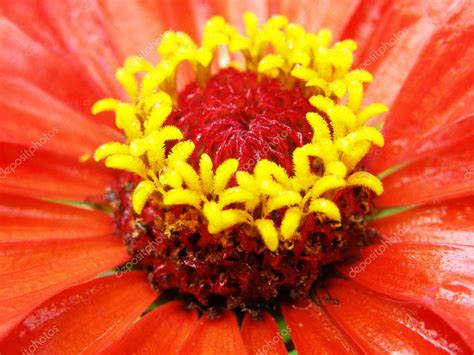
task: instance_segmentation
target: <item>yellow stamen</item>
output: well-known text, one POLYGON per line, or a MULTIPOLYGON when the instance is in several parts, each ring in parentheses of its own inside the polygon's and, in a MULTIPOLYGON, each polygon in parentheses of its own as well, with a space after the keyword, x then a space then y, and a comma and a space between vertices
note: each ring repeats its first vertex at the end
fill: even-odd
POLYGON ((230 180, 238 168, 238 161, 235 159, 229 159, 224 162, 217 168, 216 173, 214 177, 214 195, 218 195, 223 192, 227 185, 230 180))
POLYGON ((380 180, 375 176, 367 172, 356 172, 350 176, 347 180, 347 185, 351 186, 352 185, 357 185, 366 187, 374 191, 377 195, 381 195, 383 192, 383 186, 380 180))
POLYGON ((281 224, 281 233, 284 240, 290 239, 295 233, 299 227, 302 216, 302 210, 298 207, 292 207, 287 210, 281 224))
POLYGON ((325 215, 331 219, 336 221, 340 221, 341 217, 340 212, 337 206, 332 201, 325 199, 314 199, 310 204, 309 208, 309 212, 317 213, 321 213, 325 215))
POLYGON ((255 221, 255 224, 258 230, 262 237, 265 244, 271 251, 275 251, 278 247, 279 241, 278 233, 273 221, 268 219, 260 219, 255 221))
POLYGON ((115 112, 115 111, 117 107, 120 103, 120 101, 112 98, 107 98, 97 101, 92 107, 92 112, 94 115, 107 111, 111 111, 115 112))
POLYGON ((370 118, 388 111, 385 105, 376 102, 361 109, 364 95, 364 84, 372 81, 372 75, 365 70, 351 70, 356 43, 349 39, 331 45, 332 37, 330 30, 323 29, 316 34, 306 32, 301 26, 290 23, 283 16, 275 16, 262 25, 254 14, 246 13, 244 17, 245 35, 219 17, 211 18, 205 26, 201 45, 196 44, 187 34, 167 31, 158 50, 162 61, 156 66, 139 57, 128 58, 123 67, 117 70, 116 77, 130 97, 130 103, 125 103, 109 98, 98 101, 91 110, 95 114, 108 111, 116 112, 116 126, 123 130, 127 139, 125 143, 111 142, 100 146, 95 153, 95 160, 104 160, 107 167, 129 171, 142 177, 131 198, 136 213, 141 213, 147 201, 153 196, 161 200, 164 205, 189 205, 199 210, 206 219, 209 233, 216 234, 238 224, 246 224, 258 231, 267 247, 272 251, 278 250, 280 240, 288 241, 297 236, 303 217, 313 212, 336 222, 341 222, 340 210, 330 199, 334 192, 349 186, 363 186, 380 195, 384 188, 378 178, 366 172, 353 170, 374 144, 380 147, 384 144, 383 136, 376 128, 363 126, 370 118), (258 161, 253 172, 240 171, 237 159, 228 159, 215 168, 211 159, 206 153, 199 155, 199 170, 188 162, 195 149, 194 142, 184 140, 182 131, 174 126, 163 126, 177 101, 177 72, 182 62, 189 63, 195 74, 197 83, 201 85, 214 73, 213 64, 239 66, 248 71, 281 80, 287 88, 300 84, 315 109, 305 115, 313 131, 312 141, 292 152, 293 170, 290 174, 281 166, 268 160, 258 161), (285 211, 279 226, 270 218, 272 211, 285 211), (322 171, 315 172, 312 164, 320 164, 322 171), (169 152, 164 146, 175 140, 169 152), (237 186, 228 187, 234 176, 237 186), (245 64, 235 62, 243 57, 245 64))
POLYGON ((139 183, 135 189, 133 193, 132 201, 134 210, 138 213, 142 213, 141 212, 145 204, 151 195, 155 190, 155 186, 152 182, 148 180, 144 180, 139 183))
POLYGON ((198 209, 200 209, 201 204, 201 200, 198 194, 194 191, 187 189, 175 188, 167 191, 163 197, 164 204, 169 206, 174 205, 190 205, 198 209))

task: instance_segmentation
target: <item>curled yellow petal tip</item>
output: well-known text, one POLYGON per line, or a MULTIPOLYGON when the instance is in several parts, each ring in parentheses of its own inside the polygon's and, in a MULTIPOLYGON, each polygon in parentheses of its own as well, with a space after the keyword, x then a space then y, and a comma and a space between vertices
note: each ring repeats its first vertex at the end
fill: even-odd
POLYGON ((154 183, 148 180, 144 180, 139 183, 135 189, 132 196, 132 203, 134 211, 139 215, 142 211, 144 206, 153 192, 155 191, 155 187, 154 183))
POLYGON ((287 210, 282 221, 281 228, 281 233, 284 240, 290 239, 296 232, 299 227, 302 216, 302 210, 298 207, 292 207, 287 210))
POLYGON ((341 217, 339 209, 335 203, 329 200, 325 199, 313 199, 310 204, 309 209, 310 212, 317 213, 321 213, 325 215, 332 220, 340 222, 341 221, 341 217))
POLYGON ((383 185, 380 179, 373 175, 367 172, 357 172, 348 177, 347 182, 347 186, 363 186, 368 188, 376 193, 377 195, 381 195, 383 192, 383 185))
POLYGON ((121 102, 117 100, 112 98, 106 98, 98 101, 93 105, 91 110, 92 114, 96 115, 103 112, 108 111, 115 111, 117 107, 120 103, 121 102))
POLYGON ((276 251, 278 247, 279 243, 278 233, 276 229, 272 220, 266 219, 260 219, 255 221, 255 224, 259 232, 262 237, 265 244, 271 251, 276 251))

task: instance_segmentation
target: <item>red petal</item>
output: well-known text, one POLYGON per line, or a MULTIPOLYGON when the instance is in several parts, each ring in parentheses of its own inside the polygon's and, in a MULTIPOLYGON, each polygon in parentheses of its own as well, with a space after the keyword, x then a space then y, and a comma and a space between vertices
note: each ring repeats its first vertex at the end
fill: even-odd
POLYGON ((87 2, 86 5, 69 0, 59 2, 48 0, 42 2, 42 12, 40 16, 44 18, 50 27, 57 35, 68 51, 76 55, 76 61, 82 64, 89 76, 95 81, 110 95, 117 96, 121 91, 120 87, 114 77, 115 70, 122 64, 123 60, 110 35, 106 18, 102 12, 98 2, 87 2))
POLYGON ((0 7, 2 15, 20 28, 28 36, 35 41, 40 43, 49 48, 59 51, 63 49, 59 46, 60 41, 57 35, 47 24, 45 16, 42 16, 43 8, 41 1, 35 0, 37 1, 24 1, 20 2, 4 1, 0 2, 0 7))
POLYGON ((173 301, 159 307, 146 315, 132 327, 119 339, 103 352, 109 354, 171 354, 181 347, 198 322, 198 316, 196 311, 187 311, 181 302, 173 301))
POLYGON ((233 25, 238 27, 240 30, 244 30, 242 16, 246 11, 250 11, 254 13, 258 17, 261 22, 265 21, 269 18, 268 5, 268 1, 263 1, 243 0, 239 1, 227 0, 214 0, 209 2, 211 6, 213 14, 224 16, 224 18, 228 21, 233 25))
POLYGON ((16 193, 21 195, 81 200, 91 196, 103 196, 106 186, 110 185, 113 179, 113 171, 101 167, 94 162, 81 163, 70 158, 41 150, 41 142, 26 146, 4 143, 0 142, 0 188, 0 192, 16 193))
POLYGON ((242 338, 240 334, 236 318, 233 312, 228 311, 217 318, 211 319, 204 315, 199 321, 197 326, 193 332, 188 338, 181 349, 179 350, 179 354, 187 355, 194 354, 204 355, 219 354, 243 354, 246 352, 242 338))
POLYGON ((107 21, 111 35, 114 39, 116 45, 120 50, 122 57, 126 57, 134 55, 138 55, 148 60, 155 62, 159 59, 156 49, 160 43, 162 34, 171 27, 167 26, 164 17, 160 8, 160 2, 147 2, 132 0, 125 1, 105 0, 100 3, 107 21))
POLYGON ((446 151, 461 144, 467 144, 464 142, 472 142, 474 139, 474 115, 470 115, 453 123, 445 126, 440 130, 435 131, 423 137, 417 144, 413 151, 410 152, 410 159, 414 159, 436 154, 439 152, 446 151))
POLYGON ((433 205, 419 207, 388 217, 377 220, 371 224, 379 233, 393 242, 431 243, 465 245, 474 246, 474 196, 464 198, 433 205))
POLYGON ((0 334, 17 322, 19 318, 39 303, 58 292, 93 277, 101 272, 125 262, 129 257, 119 238, 113 237, 102 237, 76 240, 38 241, 8 242, 0 242, 0 282, 2 286, 0 290, 0 334))
POLYGON ((269 313, 263 311, 261 320, 254 320, 249 313, 246 314, 242 325, 242 337, 246 348, 249 354, 257 354, 262 352, 268 354, 287 354, 285 346, 281 338, 288 334, 289 329, 284 329, 280 332, 274 319, 269 313))
POLYGON ((325 291, 321 290, 322 300, 325 295, 330 295, 331 299, 324 303, 324 307, 366 353, 420 353, 429 354, 450 352, 457 353, 468 353, 469 349, 459 336, 442 320, 426 308, 392 301, 356 286, 350 282, 334 278, 325 291))
MULTIPOLYGON (((78 111, 89 115, 91 104, 99 99, 110 95, 104 89, 99 87, 82 66, 78 62, 78 57, 60 48, 51 51, 27 35, 8 19, 0 17, 0 74, 4 77, 20 78, 40 88, 78 111)), ((18 11, 19 16, 23 16, 23 23, 30 23, 25 15, 34 10, 31 6, 27 6, 28 10, 24 11, 18 11)), ((0 6, 22 6, 22 2, 1 1, 0 6)), ((41 16, 37 14, 34 21, 43 22, 41 16)))
POLYGON ((441 316, 470 343, 474 343, 474 325, 471 320, 474 309, 474 300, 472 296, 474 289, 474 248, 460 245, 456 246, 424 243, 408 244, 391 243, 389 239, 382 243, 364 248, 362 252, 361 261, 353 265, 341 267, 341 271, 359 283, 373 290, 395 297, 425 305, 441 316))
MULTIPOLYGON (((100 3, 103 14, 107 20, 107 29, 114 44, 115 48, 119 49, 123 57, 137 55, 152 62, 156 62, 158 58, 156 49, 160 45, 161 37, 166 30, 183 31, 198 41, 206 20, 216 13, 215 5, 207 1, 179 0, 143 1, 131 0, 124 2, 119 2, 112 0, 105 0, 100 3)), ((180 72, 177 80, 179 89, 182 83, 187 83, 192 74, 186 72, 185 65, 180 72)))
POLYGON ((299 354, 355 354, 361 351, 343 333, 331 319, 323 308, 308 301, 290 306, 283 305, 282 310, 286 321, 290 329, 292 339, 299 354))
POLYGON ((390 106, 411 69, 414 65, 423 47, 445 15, 451 2, 450 0, 440 2, 435 1, 411 0, 407 1, 364 1, 347 27, 343 37, 356 39, 360 47, 355 53, 357 59, 355 63, 356 67, 371 71, 376 79, 367 89, 366 102, 382 102, 390 106))
POLYGON ((205 10, 210 6, 205 2, 196 2, 189 0, 166 0, 150 2, 131 0, 124 2, 108 1, 82 3, 68 0, 57 4, 53 1, 43 0, 37 4, 9 2, 1 5, 4 14, 30 37, 47 48, 67 55, 72 54, 76 65, 89 76, 91 80, 104 90, 109 92, 107 96, 117 91, 117 84, 112 74, 127 56, 138 55, 147 59, 156 59, 156 48, 159 44, 161 36, 165 30, 184 31, 194 37, 197 31, 196 24, 198 17, 208 17, 205 10))
POLYGON ((0 85, 0 112, 2 112, 2 129, 0 133, 0 141, 29 145, 33 142, 47 139, 48 143, 44 145, 43 149, 60 153, 76 159, 86 153, 93 153, 98 146, 107 141, 122 139, 119 135, 111 129, 99 123, 102 118, 96 118, 97 124, 69 108, 55 98, 33 86, 22 79, 2 78, 0 85))
POLYGON ((125 329, 129 327, 154 299, 157 295, 151 290, 144 273, 131 272, 120 278, 113 276, 97 279, 81 285, 68 289, 49 299, 34 310, 27 317, 7 335, 0 347, 8 353, 20 353, 26 349, 31 349, 30 353, 40 349, 41 353, 95 353, 119 336, 125 329))
POLYGON ((384 149, 379 152, 376 157, 372 157, 374 169, 378 172, 395 165, 399 162, 410 158, 410 152, 416 149, 419 141, 432 132, 461 119, 472 112, 473 100, 473 72, 471 62, 474 52, 474 18, 472 14, 470 1, 459 1, 450 8, 449 19, 440 26, 438 30, 429 41, 420 56, 401 89, 400 94, 395 101, 384 126, 384 131, 386 142, 384 149))
POLYGON ((380 206, 394 206, 409 205, 433 202, 445 200, 451 198, 461 197, 471 195, 474 187, 474 167, 472 159, 474 152, 474 146, 469 139, 459 143, 454 147, 439 151, 428 157, 423 157, 404 168, 388 176, 383 181, 385 191, 376 203, 380 206))
POLYGON ((359 1, 359 3, 357 8, 345 27, 341 37, 345 39, 349 38, 357 41, 358 45, 358 50, 354 53, 356 60, 364 54, 365 50, 373 41, 374 35, 377 30, 383 23, 386 17, 390 16, 395 16, 398 14, 392 10, 389 14, 389 10, 395 3, 387 0, 374 0, 370 1, 366 0, 359 1))
POLYGON ((166 19, 167 29, 171 29, 184 32, 197 39, 197 29, 195 19, 194 8, 193 4, 194 0, 163 0, 158 3, 159 5, 158 7, 162 14, 164 19, 166 19))
POLYGON ((10 195, 0 194, 0 241, 38 240, 53 239, 67 239, 84 238, 105 235, 111 235, 113 231, 112 219, 105 213, 76 208, 29 198, 10 195))
POLYGON ((332 31, 334 39, 337 40, 341 35, 345 27, 359 6, 360 1, 349 0, 319 1, 303 0, 298 1, 292 0, 282 0, 280 3, 280 9, 281 14, 287 16, 289 20, 303 25, 307 31, 316 32, 323 28, 327 28, 332 31))

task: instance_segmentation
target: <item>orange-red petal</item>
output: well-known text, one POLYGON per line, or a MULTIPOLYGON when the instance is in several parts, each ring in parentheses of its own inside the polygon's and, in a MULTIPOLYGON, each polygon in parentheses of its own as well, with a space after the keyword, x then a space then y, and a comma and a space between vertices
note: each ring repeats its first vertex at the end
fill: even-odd
POLYGON ((468 1, 458 1, 449 9, 448 20, 442 23, 428 42, 400 90, 400 94, 394 102, 384 125, 385 147, 374 155, 371 162, 373 169, 377 172, 382 171, 402 161, 410 158, 410 152, 415 149, 419 141, 429 134, 463 118, 472 112, 474 101, 474 74, 471 63, 474 52, 474 18, 472 14, 472 2, 468 1))
POLYGON ((13 23, 10 19, 0 16, 0 75, 4 78, 10 77, 24 80, 38 87, 79 112, 89 115, 91 105, 98 99, 112 95, 106 88, 101 86, 79 61, 77 55, 66 50, 57 38, 57 32, 50 27, 41 14, 44 10, 41 5, 36 6, 27 1, 29 5, 23 10, 24 2, 1 1, 0 5, 2 10, 6 7, 14 7, 17 22, 13 23), (35 38, 24 32, 28 27, 31 31, 50 32, 55 40, 52 48, 38 41, 40 36, 35 38), (41 23, 41 29, 34 28, 31 24, 41 23), (32 22, 28 17, 34 13, 32 22))
POLYGON ((185 32, 195 39, 199 39, 197 35, 198 29, 196 25, 195 4, 195 0, 165 0, 158 2, 157 10, 162 14, 162 18, 166 21, 167 29, 171 29, 185 32))
POLYGON ((390 15, 388 11, 395 3, 387 0, 363 0, 358 3, 357 8, 346 25, 342 33, 341 38, 345 39, 349 38, 358 41, 358 48, 354 55, 356 62, 366 52, 365 48, 370 47, 372 42, 374 41, 374 35, 383 24, 388 16, 397 16, 397 13, 392 11, 390 15))
POLYGON ((43 44, 45 47, 53 49, 57 51, 64 49, 60 44, 61 44, 57 35, 48 25, 45 16, 41 16, 42 10, 42 5, 41 1, 16 2, 8 1, 0 2, 1 15, 17 26, 22 29, 25 34, 36 42, 43 44))
POLYGON ((68 289, 54 296, 43 303, 25 317, 3 340, 0 344, 0 348, 8 353, 20 353, 25 349, 39 350, 43 353, 96 353, 115 339, 136 320, 156 296, 149 286, 144 273, 133 272, 124 274, 121 278, 114 276, 97 279, 68 289))
POLYGON ((327 311, 366 353, 413 353, 434 354, 450 352, 457 353, 468 353, 469 349, 456 332, 451 329, 444 321, 430 311, 423 307, 392 301, 372 292, 365 290, 351 282, 338 279, 333 279, 327 286, 326 290, 320 290, 320 300, 329 295, 330 300, 324 302, 324 306, 327 311))
POLYGON ((177 351, 182 345, 198 323, 198 316, 196 311, 186 310, 183 303, 177 301, 173 301, 159 307, 147 314, 129 329, 125 333, 122 337, 113 343, 104 350, 103 354, 170 354, 177 351))
POLYGON ((91 79, 98 83, 102 89, 110 95, 116 96, 122 91, 114 76, 115 69, 122 64, 123 60, 109 32, 109 26, 98 2, 94 2, 78 3, 73 0, 65 0, 58 3, 53 0, 43 0, 42 13, 37 16, 45 18, 48 25, 56 34, 65 47, 68 52, 74 53, 77 62, 81 64, 91 79))
MULTIPOLYGON (((211 0, 207 2, 213 14, 220 15, 222 16, 233 25, 243 30, 244 26, 243 27, 242 15, 247 11, 253 12, 262 22, 267 20, 271 15, 269 11, 269 1, 265 0, 260 1, 246 0, 239 1, 227 0, 211 0)), ((281 1, 277 1, 278 5, 282 2, 281 1)))
POLYGON ((278 2, 280 6, 278 10, 282 15, 287 16, 290 21, 298 23, 304 26, 307 31, 316 32, 323 28, 327 28, 332 31, 333 35, 336 40, 340 37, 345 27, 350 20, 352 16, 356 11, 360 3, 360 0, 333 0, 327 1, 297 0, 282 0, 278 2))
POLYGON ((371 225, 383 236, 393 242, 418 243, 432 243, 474 246, 474 196, 471 196, 441 203, 424 206, 413 209, 385 218, 374 221, 371 225))
POLYGON ((39 200, 27 197, 14 195, 9 195, 0 193, 0 241, 38 240, 55 239, 68 239, 85 238, 104 235, 111 235, 113 232, 112 218, 103 212, 94 211, 71 207, 39 200))
POLYGON ((282 305, 283 314, 291 332, 292 340, 299 354, 305 355, 308 354, 360 354, 361 352, 355 344, 338 327, 323 308, 308 301, 292 305, 282 305))
POLYGON ((0 290, 0 335, 18 321, 20 317, 45 299, 58 292, 93 277, 101 272, 108 270, 126 261, 129 257, 119 238, 113 237, 101 237, 75 240, 37 241, 5 242, 0 243, 0 282, 2 286, 0 290))
POLYGON ((436 154, 454 148, 460 144, 465 144, 465 142, 470 142, 474 141, 474 114, 470 114, 464 118, 450 124, 448 124, 441 129, 424 136, 417 144, 410 153, 410 159, 417 159, 436 154))
POLYGON ((356 58, 355 67, 368 70, 374 74, 375 79, 373 83, 367 87, 366 102, 381 102, 391 106, 408 74, 415 63, 424 45, 441 23, 452 1, 394 0, 396 1, 363 1, 343 34, 344 38, 353 38, 359 43, 359 49, 355 52, 356 58))
POLYGON ((121 136, 113 130, 100 123, 102 118, 97 118, 95 122, 81 115, 49 94, 39 89, 24 79, 5 77, 0 83, 0 111, 2 115, 2 130, 0 130, 0 141, 26 145, 30 145, 34 142, 42 143, 42 149, 59 153, 68 156, 76 160, 81 156, 87 153, 92 154, 99 145, 107 141, 120 140, 121 136))
POLYGON ((160 11, 160 1, 150 2, 145 2, 138 0, 119 1, 111 0, 104 0, 100 4, 108 26, 108 30, 115 43, 116 47, 120 52, 122 58, 135 55, 139 55, 145 59, 155 62, 159 59, 156 49, 161 41, 161 36, 166 30, 171 29, 166 23, 162 11, 160 11))
POLYGON ((383 179, 384 188, 384 192, 377 202, 379 207, 410 205, 435 202, 460 197, 472 195, 474 190, 474 167, 472 158, 474 155, 474 146, 471 139, 457 142, 456 146, 450 147, 440 151, 434 152, 432 155, 423 157, 413 162, 409 165, 383 179))
POLYGON ((211 319, 206 316, 201 317, 194 331, 190 335, 178 353, 183 355, 200 354, 198 355, 245 354, 246 350, 239 330, 236 317, 233 312, 227 311, 217 318, 211 319))
POLYGON ((283 337, 289 334, 289 329, 282 329, 280 332, 274 318, 267 312, 262 312, 262 319, 254 319, 248 312, 244 318, 241 331, 243 340, 246 348, 249 355, 265 353, 266 354, 278 354, 283 355, 288 353, 282 340, 283 337))
POLYGON ((103 168, 92 162, 83 163, 58 154, 41 150, 41 145, 34 145, 26 146, 0 142, 0 188, 0 192, 14 193, 19 195, 80 200, 95 196, 104 196, 105 188, 113 182, 114 171, 103 168))
POLYGON ((474 247, 459 245, 449 245, 425 243, 391 243, 388 238, 383 243, 370 246, 363 249, 360 261, 352 265, 348 265, 340 268, 344 274, 370 289, 392 296, 427 306, 447 321, 470 344, 474 343, 474 325, 471 318, 474 311, 474 247))

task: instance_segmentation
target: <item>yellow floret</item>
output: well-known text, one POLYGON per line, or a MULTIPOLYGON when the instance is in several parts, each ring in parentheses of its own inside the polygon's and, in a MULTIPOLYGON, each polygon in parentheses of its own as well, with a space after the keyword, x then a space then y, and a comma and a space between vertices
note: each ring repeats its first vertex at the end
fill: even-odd
POLYGON ((278 247, 279 241, 278 233, 276 229, 272 220, 266 219, 260 219, 255 221, 256 226, 263 239, 263 240, 266 245, 271 251, 275 251, 278 247))
POLYGON ((129 103, 110 98, 98 101, 92 108, 93 115, 107 111, 115 112, 116 124, 124 133, 126 141, 105 143, 97 149, 94 156, 96 161, 104 159, 107 167, 132 172, 142 177, 132 195, 133 208, 139 215, 150 198, 167 206, 188 205, 200 210, 211 235, 244 223, 258 232, 269 250, 276 252, 280 245, 290 245, 293 238, 297 238, 301 223, 307 215, 313 213, 335 222, 341 222, 341 214, 338 207, 331 199, 338 190, 352 186, 364 186, 379 195, 383 192, 382 183, 376 176, 364 171, 354 171, 373 145, 381 147, 385 143, 382 134, 374 127, 364 126, 370 119, 389 110, 385 105, 376 102, 363 108, 364 84, 372 82, 373 76, 365 70, 351 70, 356 43, 349 39, 331 45, 332 37, 330 30, 324 29, 315 34, 306 32, 301 25, 289 23, 284 16, 274 16, 262 25, 255 14, 245 13, 243 17, 245 33, 241 33, 221 17, 212 17, 205 26, 201 44, 195 43, 186 33, 166 31, 158 50, 161 60, 160 64, 154 65, 140 57, 130 57, 116 72, 116 77, 129 96, 129 103), (177 85, 179 66, 185 62, 189 64, 199 85, 203 85, 215 72, 215 65, 239 67, 258 74, 259 79, 265 76, 281 80, 284 89, 300 85, 314 110, 305 116, 313 132, 312 141, 292 151, 293 171, 289 172, 274 162, 267 160, 258 161, 251 172, 239 170, 238 159, 229 159, 215 167, 209 155, 203 153, 198 156, 198 168, 189 160, 196 158, 195 143, 184 139, 183 133, 178 127, 164 125, 178 101, 177 85), (272 219, 275 211, 281 213, 281 224, 272 219))
POLYGON ((214 178, 214 195, 218 195, 223 192, 232 177, 238 168, 238 161, 235 159, 228 159, 221 164, 217 169, 214 178))
POLYGON ((301 208, 297 207, 292 207, 287 210, 282 221, 281 228, 281 233, 284 240, 290 239, 295 233, 299 227, 302 216, 302 212, 301 208))
POLYGON ((110 142, 102 145, 98 148, 97 149, 94 155, 94 160, 99 161, 111 155, 126 155, 128 154, 130 149, 128 145, 116 142, 110 142))
POLYGON ((141 213, 144 206, 147 201, 151 195, 155 190, 155 186, 152 182, 148 180, 145 180, 140 182, 134 190, 132 199, 133 205, 134 210, 138 213, 141 213))
POLYGON ((164 194, 163 199, 164 204, 169 206, 174 205, 190 205, 198 209, 200 209, 201 204, 201 200, 198 194, 194 191, 187 189, 176 188, 168 191, 164 194))
POLYGON ((335 203, 329 200, 325 199, 315 199, 311 201, 309 208, 309 212, 320 213, 324 214, 325 215, 331 219, 336 221, 340 221, 341 217, 339 209, 335 203))
POLYGON ((212 192, 214 187, 214 183, 213 164, 211 158, 205 153, 201 155, 199 166, 199 172, 201 179, 204 194, 208 194, 212 192))
POLYGON ((375 176, 367 172, 356 172, 350 176, 347 180, 347 185, 351 186, 356 185, 363 186, 368 188, 375 192, 377 195, 381 195, 383 192, 383 186, 380 180, 375 176))

